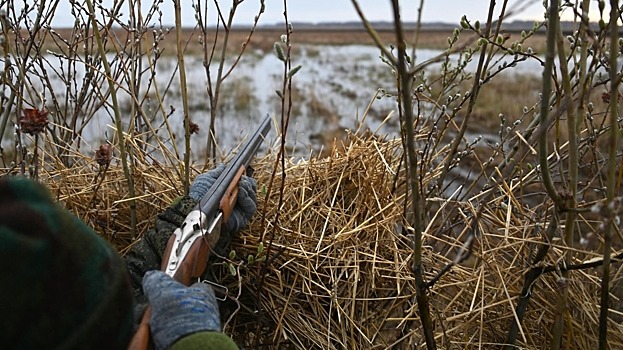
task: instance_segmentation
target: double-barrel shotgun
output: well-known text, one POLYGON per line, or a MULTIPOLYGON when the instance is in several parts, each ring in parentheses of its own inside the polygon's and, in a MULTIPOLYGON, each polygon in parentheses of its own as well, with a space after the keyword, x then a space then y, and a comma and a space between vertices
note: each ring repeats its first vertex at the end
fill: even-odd
MULTIPOLYGON (((220 175, 194 209, 189 212, 181 226, 175 230, 168 241, 161 266, 161 270, 187 286, 195 282, 205 271, 211 249, 216 245, 220 237, 221 227, 229 218, 235 206, 238 193, 238 184, 242 175, 246 174, 250 161, 257 152, 270 129, 271 118, 267 115, 262 122, 257 130, 235 156, 226 166, 220 175)), ((151 313, 149 306, 144 314, 140 325, 129 346, 128 350, 145 350, 151 347, 149 324, 151 313)))

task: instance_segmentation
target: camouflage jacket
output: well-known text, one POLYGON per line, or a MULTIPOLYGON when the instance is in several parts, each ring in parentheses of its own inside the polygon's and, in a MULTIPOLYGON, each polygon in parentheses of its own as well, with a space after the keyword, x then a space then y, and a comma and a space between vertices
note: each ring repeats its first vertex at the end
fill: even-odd
POLYGON ((143 293, 142 284, 142 279, 146 271, 160 269, 163 256, 167 243, 171 235, 183 222, 187 215, 198 202, 189 197, 183 197, 175 202, 162 213, 157 216, 154 229, 149 231, 135 244, 134 244, 125 257, 126 265, 129 272, 136 304, 135 315, 135 320, 140 320, 147 304, 147 300, 143 293))

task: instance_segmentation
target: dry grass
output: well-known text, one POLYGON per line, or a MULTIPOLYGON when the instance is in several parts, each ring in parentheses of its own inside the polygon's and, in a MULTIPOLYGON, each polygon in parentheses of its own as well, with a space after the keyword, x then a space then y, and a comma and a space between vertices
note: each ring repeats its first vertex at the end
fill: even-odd
MULTIPOLYGON (((437 344, 441 348, 495 348, 506 341, 512 321, 521 317, 517 348, 546 348, 551 344, 554 319, 564 321, 563 348, 592 349, 597 347, 602 270, 595 266, 561 272, 566 266, 598 260, 603 256, 602 226, 609 213, 589 213, 591 206, 603 198, 606 156, 601 152, 604 139, 600 133, 606 107, 599 105, 583 121, 578 147, 583 162, 569 166, 581 168, 576 234, 589 242, 581 246, 579 237, 572 237, 566 246, 562 239, 566 214, 559 210, 560 221, 552 220, 553 209, 534 158, 535 137, 520 135, 529 128, 540 85, 536 78, 499 79, 483 85, 470 120, 469 134, 485 130, 495 137, 472 147, 467 135, 447 164, 458 167, 443 177, 439 168, 449 149, 445 141, 456 136, 466 105, 459 109, 449 96, 467 96, 471 79, 440 87, 445 92, 416 95, 437 106, 419 121, 416 137, 422 159, 420 186, 426 198, 422 261, 437 344), (544 273, 530 287, 530 293, 521 295, 528 272, 544 273), (563 292, 567 308, 560 319, 555 313, 563 292), (517 304, 530 298, 526 313, 516 314, 517 304), (555 233, 545 236, 547 222, 559 222, 555 233), (435 186, 463 187, 464 193, 439 190, 435 186), (445 100, 452 114, 448 119, 440 110, 445 100), (541 247, 548 247, 544 260, 534 257, 541 247), (505 168, 498 163, 506 156, 513 157, 505 168), (464 261, 459 259, 467 250, 472 256, 464 261)), ((365 348, 423 348, 422 327, 415 298, 411 228, 404 214, 409 207, 401 141, 364 134, 347 136, 344 143, 330 150, 329 157, 285 162, 282 178, 273 152, 254 162, 259 188, 260 207, 249 227, 234 238, 232 254, 213 260, 209 271, 215 280, 227 287, 226 301, 221 304, 225 332, 247 348, 365 348)), ((142 135, 140 126, 131 125, 110 142, 127 147, 130 174, 122 170, 120 158, 114 158, 110 166, 99 166, 81 139, 69 142, 55 138, 67 121, 55 118, 52 130, 15 146, 12 152, 23 151, 22 162, 0 174, 26 172, 48 185, 57 200, 100 233, 124 255, 134 242, 130 234, 136 213, 138 236, 150 229, 155 216, 180 195, 185 171, 178 151, 171 152, 172 130, 162 139, 154 129, 142 135), (38 141, 41 149, 31 150, 38 141)), ((95 48, 92 32, 73 33, 71 29, 47 30, 43 24, 16 40, 6 38, 12 53, 32 56, 49 51, 68 53, 68 61, 82 62, 77 53, 95 48), (22 51, 32 43, 32 51, 22 51)), ((143 57, 155 60, 154 47, 162 55, 175 55, 176 34, 151 29, 137 34, 119 28, 105 33, 106 51, 118 54, 121 63, 143 57)), ((293 56, 304 44, 325 45, 372 44, 364 30, 313 29, 293 28, 293 56)), ((609 346, 623 349, 622 261, 612 262, 611 300, 609 346)), ((553 143, 550 161, 561 196, 566 194, 568 146, 562 124, 554 124, 548 143, 553 143)), ((270 52, 286 28, 260 28, 248 44, 246 54, 259 55, 270 52)), ((451 31, 423 31, 418 48, 446 49, 451 31)), ((223 94, 236 95, 240 106, 224 101, 224 106, 243 109, 254 102, 242 83, 224 87, 223 94)), ((239 53, 247 39, 248 28, 232 28, 227 59, 239 53)), ((198 30, 185 30, 185 55, 201 55, 204 51, 198 30)), ((37 102, 30 76, 11 86, 26 85, 28 95, 18 96, 17 109, 37 102)), ((117 76, 121 89, 138 87, 128 80, 136 66, 122 66, 117 76)), ((521 45, 540 55, 544 50, 545 38, 539 33, 521 45)), ((336 115, 313 96, 310 107, 329 121, 336 115)), ((95 80, 93 96, 108 97, 103 80, 95 80)), ((389 45, 395 38, 393 31, 380 31, 381 40, 389 45)), ((473 34, 462 33, 456 46, 472 38, 473 34)), ((510 33, 506 46, 520 38, 520 33, 510 33)), ((312 47, 310 57, 321 55, 322 47, 312 47)), ((616 249, 620 249, 621 231, 616 229, 616 249)), ((223 44, 222 35, 213 44, 217 52, 223 44)), ((306 92, 295 88, 288 93, 303 96, 306 92)), ((293 115, 305 105, 295 104, 293 115)), ((5 156, 2 166, 12 166, 5 156)), ((612 165, 617 156, 609 154, 612 165)), ((410 41, 414 33, 404 33, 410 41)))
MULTIPOLYGON (((400 140, 383 141, 376 137, 354 137, 343 148, 336 148, 330 158, 288 163, 283 191, 284 202, 276 222, 279 191, 274 189, 267 199, 266 192, 275 158, 272 154, 257 160, 255 166, 260 192, 260 210, 249 227, 239 234, 233 243, 240 275, 223 277, 220 282, 228 285, 231 298, 240 290, 240 308, 224 330, 243 346, 251 348, 385 349, 401 341, 408 348, 421 348, 423 343, 417 311, 411 261, 410 239, 403 229, 404 175, 400 163, 402 148, 400 140), (247 256, 256 254, 261 243, 267 248, 272 241, 271 253, 264 271, 259 263, 247 264, 247 256)), ((532 254, 545 240, 538 224, 544 222, 545 206, 525 207, 520 193, 521 181, 498 183, 486 193, 490 198, 476 223, 479 198, 473 197, 461 202, 428 198, 429 203, 435 203, 424 238, 426 277, 429 281, 450 261, 463 244, 470 227, 477 227, 476 243, 473 248, 474 260, 456 266, 430 289, 432 312, 438 344, 441 348, 492 348, 505 341, 532 254)), ((44 164, 49 171, 41 176, 56 198, 101 233, 123 252, 130 244, 128 233, 129 212, 121 168, 115 159, 100 185, 100 169, 89 155, 76 155, 76 166, 65 170, 60 162, 44 164)), ((599 275, 596 269, 570 272, 568 283, 569 302, 563 341, 566 348, 591 349, 596 347, 599 304, 599 275)), ((179 194, 180 183, 177 169, 171 169, 150 160, 137 159, 135 163, 139 225, 141 232, 147 230, 154 216, 179 194)), ((549 345, 558 291, 556 274, 546 274, 532 286, 531 300, 518 339, 519 348, 543 348, 549 345)), ((620 310, 611 312, 609 340, 611 348, 623 348, 623 326, 618 322, 620 310)), ((565 248, 554 243, 545 263, 552 264, 559 260, 565 248)), ((424 185, 436 179, 439 169, 431 169, 422 181, 424 185)), ((578 262, 597 257, 592 251, 577 254, 578 262)), ((527 183, 537 175, 533 171, 520 180, 527 183)), ((281 186, 278 175, 273 189, 281 186)))

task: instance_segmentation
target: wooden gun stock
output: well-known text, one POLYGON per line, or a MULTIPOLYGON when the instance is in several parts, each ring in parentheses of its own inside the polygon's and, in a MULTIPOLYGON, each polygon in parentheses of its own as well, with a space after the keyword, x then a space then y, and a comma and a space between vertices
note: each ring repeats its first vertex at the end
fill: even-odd
MULTIPOLYGON (((188 287, 201 276, 205 272, 211 248, 217 244, 220 237, 220 227, 216 227, 209 236, 194 241, 185 259, 178 263, 175 274, 171 277, 188 287)), ((229 185, 225 193, 220 202, 220 208, 222 215, 221 223, 226 222, 231 215, 235 207, 238 195, 238 184, 242 177, 246 172, 246 167, 240 167, 233 180, 229 185)), ((128 350, 145 350, 152 349, 153 345, 151 341, 149 322, 151 315, 151 307, 148 305, 142 318, 138 328, 131 341, 128 350)), ((170 256, 175 244, 176 237, 173 233, 169 239, 163 256, 163 260, 161 266, 161 271, 166 271, 169 263, 168 257, 170 256)))
POLYGON ((152 349, 153 345, 151 341, 149 325, 149 320, 151 316, 151 309, 148 305, 144 313, 138 328, 133 337, 128 347, 128 350, 143 350, 152 349))
MULTIPOLYGON (((198 239, 192 245, 189 252, 188 258, 183 260, 180 266, 174 276, 174 279, 187 286, 203 274, 207 266, 210 248, 204 239, 198 239)), ((127 350, 143 350, 152 349, 153 345, 150 340, 150 334, 149 321, 151 317, 151 307, 148 305, 142 318, 138 328, 127 350)), ((174 244, 175 237, 173 234, 169 240, 163 257, 169 256, 174 244)), ((168 260, 163 260, 160 270, 165 270, 169 262, 168 260)))
MULTIPOLYGON (((225 194, 222 198, 220 202, 220 207, 222 211, 223 215, 223 222, 227 222, 235 206, 238 195, 238 184, 243 175, 247 172, 245 167, 241 167, 235 175, 234 179, 228 187, 225 194)), ((214 242, 215 245, 218 242, 214 242)))

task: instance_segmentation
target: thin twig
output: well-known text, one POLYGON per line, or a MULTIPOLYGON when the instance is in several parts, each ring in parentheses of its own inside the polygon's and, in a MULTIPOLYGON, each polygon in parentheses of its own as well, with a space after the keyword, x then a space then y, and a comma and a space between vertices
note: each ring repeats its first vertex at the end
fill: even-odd
POLYGON ((556 32, 559 25, 558 4, 558 0, 550 0, 548 9, 547 46, 545 57, 545 62, 542 77, 541 106, 540 110, 539 127, 540 138, 539 143, 539 163, 544 186, 548 194, 552 199, 557 207, 563 207, 562 199, 554 186, 548 162, 548 138, 547 131, 548 127, 549 99, 551 92, 553 63, 555 58, 556 32))
POLYGON ((616 172, 617 164, 616 159, 617 155, 619 134, 618 116, 619 112, 618 103, 619 92, 618 87, 620 82, 617 68, 618 66, 618 55, 619 51, 618 36, 619 4, 618 0, 610 0, 610 47, 609 62, 610 92, 610 113, 609 115, 610 125, 608 155, 607 178, 607 188, 605 205, 608 210, 605 224, 603 252, 603 267, 600 290, 601 295, 599 321, 599 349, 604 350, 608 348, 608 328, 610 268, 612 241, 612 231, 615 224, 615 212, 613 208, 613 203, 616 193, 616 172))
POLYGON ((436 349, 433 323, 430 312, 427 285, 424 279, 424 267, 422 263, 422 237, 424 225, 424 201, 420 189, 420 178, 418 172, 416 149, 414 137, 415 133, 414 126, 415 121, 413 113, 412 86, 413 78, 407 67, 406 47, 398 0, 392 0, 394 27, 398 57, 396 63, 399 85, 399 112, 404 116, 406 144, 407 168, 408 173, 407 178, 411 191, 412 226, 414 230, 413 239, 413 256, 412 269, 415 275, 416 289, 416 298, 426 344, 429 350, 436 349))
POLYGON ((451 270, 453 266, 461 263, 467 259, 472 255, 472 251, 473 245, 475 241, 476 236, 476 232, 482 213, 485 207, 481 205, 476 215, 471 221, 468 230, 469 230, 466 238, 455 259, 454 259, 444 266, 427 284, 427 288, 433 287, 443 276, 451 270))
POLYGON ((125 139, 122 126, 119 104, 117 99, 116 88, 116 83, 113 79, 111 73, 111 68, 107 58, 106 53, 96 17, 94 8, 91 0, 86 0, 90 19, 98 46, 100 57, 104 66, 104 69, 108 83, 112 101, 115 122, 119 145, 120 156, 128 188, 130 210, 131 230, 131 237, 133 240, 136 236, 136 226, 137 222, 136 215, 135 189, 131 170, 128 165, 128 161, 126 156, 125 139))

